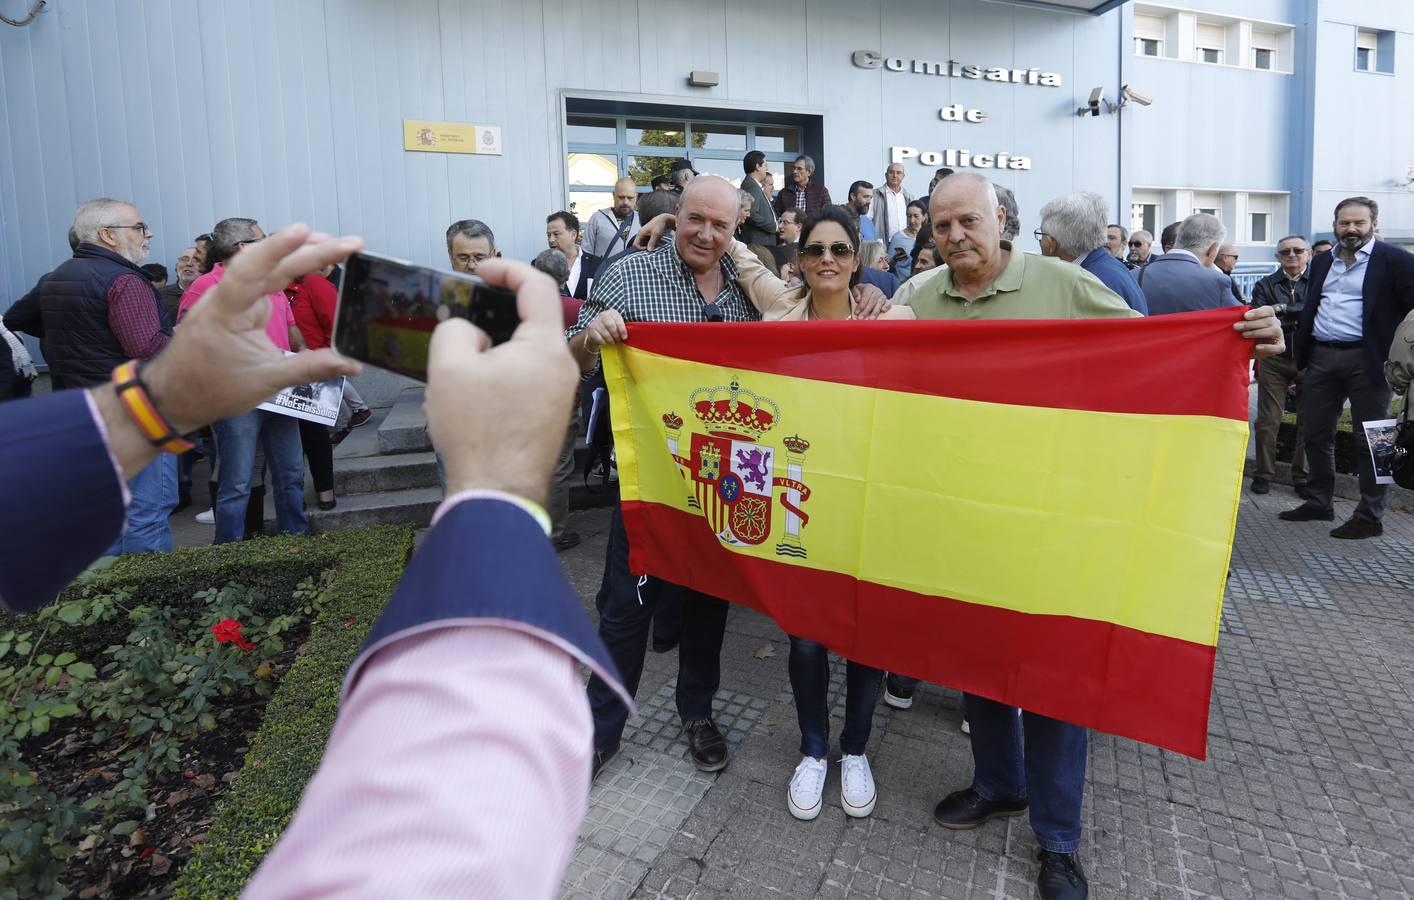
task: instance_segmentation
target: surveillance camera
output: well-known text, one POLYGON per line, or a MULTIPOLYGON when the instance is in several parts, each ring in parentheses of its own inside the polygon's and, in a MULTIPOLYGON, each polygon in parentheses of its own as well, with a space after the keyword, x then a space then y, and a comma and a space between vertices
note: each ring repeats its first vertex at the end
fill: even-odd
POLYGON ((1150 106, 1153 102, 1152 96, 1143 93, 1126 85, 1123 86, 1121 94, 1122 100, 1136 103, 1141 106, 1150 106))
POLYGON ((1103 87, 1096 87, 1092 91, 1089 97, 1087 104, 1077 109, 1077 115, 1083 117, 1087 115, 1096 116, 1100 115, 1100 104, 1103 98, 1103 87))

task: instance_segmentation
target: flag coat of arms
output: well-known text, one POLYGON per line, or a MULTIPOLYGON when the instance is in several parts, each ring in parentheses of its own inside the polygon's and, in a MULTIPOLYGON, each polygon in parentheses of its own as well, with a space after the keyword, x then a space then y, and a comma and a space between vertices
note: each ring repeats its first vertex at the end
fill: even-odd
POLYGON ((1145 319, 1057 321, 630 324, 628 342, 604 350, 631 569, 761 610, 789 633, 819 641, 847 658, 1203 758, 1221 607, 1247 443, 1248 343, 1231 330, 1241 309, 1145 319))

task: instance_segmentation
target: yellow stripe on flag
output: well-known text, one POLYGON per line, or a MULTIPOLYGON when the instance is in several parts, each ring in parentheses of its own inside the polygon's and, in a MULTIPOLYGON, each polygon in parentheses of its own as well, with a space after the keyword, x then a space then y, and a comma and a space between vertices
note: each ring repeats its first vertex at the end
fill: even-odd
POLYGON ((691 433, 707 430, 692 412, 693 393, 737 380, 742 390, 772 401, 780 418, 758 441, 776 452, 775 473, 785 471, 783 439, 794 434, 809 441, 800 479, 812 492, 801 508, 810 516, 800 535, 807 559, 777 555, 774 549, 783 534, 785 516, 776 502, 769 539, 757 547, 735 547, 732 551, 849 575, 857 579, 925 594, 1023 612, 1097 620, 1209 646, 1216 645, 1221 598, 1236 511, 1232 486, 1240 477, 1247 441, 1245 422, 1206 416, 1124 414, 998 404, 898 392, 711 366, 621 347, 605 350, 616 432, 631 428, 634 440, 616 440, 621 496, 701 514, 690 505, 694 485, 668 452, 664 414, 674 413, 684 421, 676 437, 682 458, 690 455, 691 433), (1194 486, 1186 493, 1173 492, 1174 483, 1194 486), (1194 573, 1210 573, 1195 585, 1194 573))

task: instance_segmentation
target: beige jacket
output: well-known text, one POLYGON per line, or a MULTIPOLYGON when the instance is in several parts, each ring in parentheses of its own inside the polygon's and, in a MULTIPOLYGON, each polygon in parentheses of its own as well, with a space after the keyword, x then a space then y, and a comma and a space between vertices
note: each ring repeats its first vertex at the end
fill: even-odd
MULTIPOLYGON (((804 283, 787 283, 771 273, 743 243, 733 240, 728 251, 738 270, 737 283, 766 321, 797 321, 806 319, 810 308, 810 290, 804 283)), ((851 289, 852 307, 856 307, 866 299, 883 296, 879 289, 871 285, 859 284, 851 289)), ((884 320, 915 319, 914 311, 905 306, 895 305, 878 318, 884 320)))
POLYGON ((1410 312, 1397 328, 1384 369, 1385 378, 1393 390, 1400 394, 1406 394, 1414 377, 1414 312, 1410 312))

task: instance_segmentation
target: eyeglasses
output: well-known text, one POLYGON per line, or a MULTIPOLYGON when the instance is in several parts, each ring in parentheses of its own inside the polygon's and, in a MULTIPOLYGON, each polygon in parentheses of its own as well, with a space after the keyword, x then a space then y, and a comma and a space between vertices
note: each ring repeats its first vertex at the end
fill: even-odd
POLYGON ((803 246, 798 251, 800 256, 815 259, 822 258, 827 249, 834 258, 839 259, 852 258, 855 252, 854 248, 847 242, 839 241, 827 245, 820 243, 814 243, 803 246))
POLYGON ((703 312, 708 322, 724 322, 724 316, 720 306, 714 301, 706 303, 703 308, 703 312))
POLYGON ((1128 242, 1128 247, 1143 247, 1143 241, 1137 240, 1132 240, 1128 242))
POLYGON ((454 263, 461 266, 466 266, 474 262, 478 265, 485 260, 492 258, 492 254, 457 254, 452 257, 454 263))
POLYGON ((259 242, 264 240, 266 236, 262 235, 263 236, 242 240, 236 242, 235 246, 239 247, 259 242))
POLYGON ((139 222, 131 225, 107 225, 102 227, 115 230, 118 229, 133 229, 141 231, 144 234, 152 234, 146 223, 139 222))
POLYGON ((1033 233, 1034 236, 1038 243, 1045 237, 1049 236, 1047 233, 1038 228, 1033 233))
POLYGON ((1277 251, 1276 254, 1278 257, 1293 256, 1298 256, 1308 251, 1304 248, 1285 248, 1277 251))

